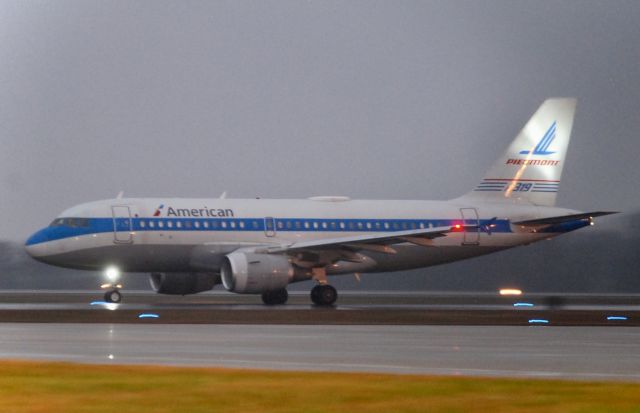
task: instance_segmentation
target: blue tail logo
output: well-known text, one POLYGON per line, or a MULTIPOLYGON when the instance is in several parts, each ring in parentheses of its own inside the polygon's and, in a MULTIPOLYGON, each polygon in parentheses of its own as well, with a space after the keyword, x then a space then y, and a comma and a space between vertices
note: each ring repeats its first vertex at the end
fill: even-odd
POLYGON ((520 154, 527 155, 527 154, 540 155, 549 155, 555 153, 555 152, 547 150, 555 138, 556 136, 556 128, 558 122, 554 121, 544 135, 533 151, 527 150, 520 151, 520 154))

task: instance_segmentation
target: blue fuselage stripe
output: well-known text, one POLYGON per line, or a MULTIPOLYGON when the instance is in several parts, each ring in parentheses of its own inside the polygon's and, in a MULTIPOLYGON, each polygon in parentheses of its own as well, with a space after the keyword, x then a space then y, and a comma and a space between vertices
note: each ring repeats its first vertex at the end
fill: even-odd
MULTIPOLYGON (((427 229, 433 227, 449 227, 463 223, 462 219, 334 219, 300 218, 276 218, 272 220, 263 218, 175 218, 153 217, 137 218, 89 218, 87 227, 51 226, 39 231, 26 241, 26 245, 32 245, 44 242, 87 235, 114 232, 143 232, 147 231, 166 232, 232 232, 318 232, 331 233, 350 232, 390 232, 420 229, 427 229)), ((508 220, 486 220, 480 219, 479 224, 481 231, 486 231, 485 226, 491 225, 490 233, 502 232, 507 233, 512 232, 508 220)), ((475 224, 476 220, 467 220, 466 225, 475 224)))

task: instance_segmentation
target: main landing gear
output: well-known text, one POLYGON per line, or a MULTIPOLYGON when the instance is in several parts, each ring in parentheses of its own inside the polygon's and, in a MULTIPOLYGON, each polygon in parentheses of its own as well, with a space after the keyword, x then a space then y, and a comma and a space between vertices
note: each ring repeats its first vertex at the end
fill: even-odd
POLYGON ((104 295, 104 301, 108 303, 120 303, 122 299, 122 295, 119 290, 123 286, 120 284, 103 284, 101 287, 104 289, 108 289, 104 295))
POLYGON ((338 296, 337 291, 334 287, 328 284, 326 273, 326 268, 321 267, 311 269, 313 274, 312 279, 319 283, 311 291, 311 299, 314 304, 318 306, 332 306, 336 301, 338 296))
POLYGON ((278 305, 285 304, 288 299, 288 292, 285 288, 277 290, 266 292, 262 294, 262 299, 265 305, 278 305))
POLYGON ((331 306, 336 302, 337 298, 337 290, 331 285, 326 284, 324 285, 316 285, 311 291, 311 299, 314 304, 318 306, 331 306))

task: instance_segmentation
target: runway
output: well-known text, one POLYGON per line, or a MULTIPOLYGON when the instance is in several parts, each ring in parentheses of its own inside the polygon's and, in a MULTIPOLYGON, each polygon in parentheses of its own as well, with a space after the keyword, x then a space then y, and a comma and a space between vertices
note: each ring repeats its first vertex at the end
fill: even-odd
POLYGON ((637 353, 640 340, 640 329, 627 328, 569 327, 558 328, 536 327, 464 326, 297 326, 275 325, 190 325, 72 324, 0 323, 0 358, 56 360, 86 363, 154 364, 290 370, 382 372, 386 373, 455 375, 640 381, 640 358, 637 353))
POLYGON ((342 293, 336 306, 327 308, 311 306, 307 293, 291 293, 289 304, 280 306, 264 306, 258 296, 245 296, 219 292, 190 296, 163 296, 152 293, 125 292, 123 304, 109 304, 102 301, 101 292, 0 292, 0 322, 99 323, 178 324, 253 324, 340 325, 505 325, 522 326, 536 324, 555 326, 640 326, 640 296, 551 295, 533 294, 515 297, 506 297, 488 293, 429 293, 342 293))
POLYGON ((489 293, 342 293, 336 307, 320 308, 312 306, 306 293, 292 293, 288 305, 272 307, 261 305, 259 297, 234 295, 218 292, 192 296, 162 296, 147 292, 125 291, 123 304, 107 304, 100 300, 101 292, 62 292, 0 291, 0 358, 57 360, 87 363, 160 364, 321 371, 354 371, 417 374, 529 377, 640 381, 640 358, 637 353, 640 332, 640 301, 638 296, 536 295, 505 297, 489 293))

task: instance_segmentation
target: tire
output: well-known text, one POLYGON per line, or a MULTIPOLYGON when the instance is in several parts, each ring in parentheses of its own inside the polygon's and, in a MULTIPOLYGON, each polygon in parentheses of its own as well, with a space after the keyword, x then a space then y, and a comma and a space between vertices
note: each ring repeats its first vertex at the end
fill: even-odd
POLYGON ((262 294, 262 299, 265 305, 281 305, 286 303, 288 299, 288 291, 285 289, 281 289, 279 290, 267 292, 262 294))
POLYGON ((117 303, 121 302, 122 296, 120 292, 116 290, 111 290, 113 291, 107 291, 104 295, 104 300, 109 303, 117 303))
POLYGON ((337 298, 337 290, 333 286, 329 285, 319 285, 314 287, 311 291, 311 299, 314 304, 320 306, 332 306, 336 302, 337 298))

